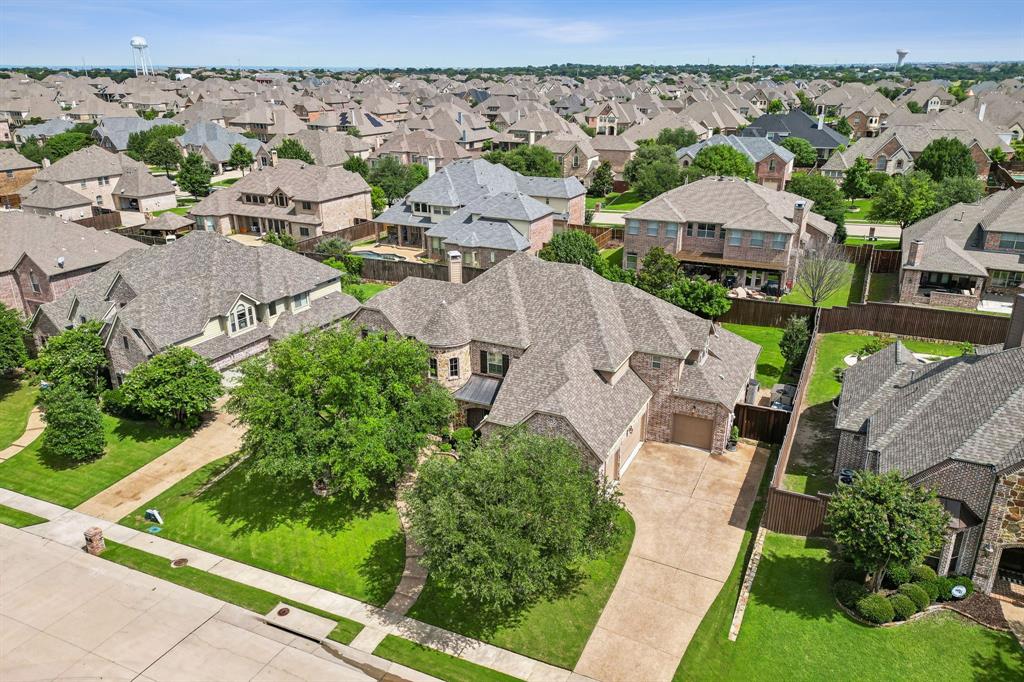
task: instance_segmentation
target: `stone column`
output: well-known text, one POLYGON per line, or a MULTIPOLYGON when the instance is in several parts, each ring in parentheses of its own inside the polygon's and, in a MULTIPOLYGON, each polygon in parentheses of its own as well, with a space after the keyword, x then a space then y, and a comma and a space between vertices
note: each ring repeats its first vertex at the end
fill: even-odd
POLYGON ((102 529, 94 526, 87 529, 84 534, 85 538, 85 548, 88 553, 95 556, 100 555, 105 549, 105 544, 102 529))

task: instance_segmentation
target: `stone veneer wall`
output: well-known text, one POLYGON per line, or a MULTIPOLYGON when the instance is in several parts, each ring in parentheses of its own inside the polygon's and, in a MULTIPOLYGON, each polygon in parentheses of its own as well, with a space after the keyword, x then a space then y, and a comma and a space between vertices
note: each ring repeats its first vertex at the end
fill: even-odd
POLYGON ((988 516, 980 542, 981 549, 978 553, 972 577, 979 589, 987 593, 992 590, 1003 548, 1024 545, 1024 472, 1019 465, 1017 470, 998 476, 994 489, 988 516), (994 548, 991 553, 984 551, 985 545, 990 545, 994 548))

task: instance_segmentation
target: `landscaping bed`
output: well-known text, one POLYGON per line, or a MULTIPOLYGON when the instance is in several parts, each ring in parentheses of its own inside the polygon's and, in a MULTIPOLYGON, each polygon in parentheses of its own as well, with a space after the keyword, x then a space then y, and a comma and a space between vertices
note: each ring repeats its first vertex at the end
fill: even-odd
POLYGON ((341 495, 328 499, 315 496, 309 482, 282 482, 257 474, 244 462, 209 486, 205 484, 230 465, 231 458, 223 458, 190 475, 122 520, 123 524, 143 531, 154 525, 143 517, 146 509, 158 508, 164 520, 160 536, 382 607, 394 592, 404 567, 405 546, 392 496, 386 492, 361 505, 341 495))

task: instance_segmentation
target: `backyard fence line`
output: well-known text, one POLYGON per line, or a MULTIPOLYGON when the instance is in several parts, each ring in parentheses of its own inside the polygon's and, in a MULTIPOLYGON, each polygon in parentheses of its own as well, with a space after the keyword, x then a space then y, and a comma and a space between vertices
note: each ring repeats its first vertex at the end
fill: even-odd
POLYGON ((792 414, 788 411, 767 407, 738 403, 734 411, 735 417, 734 424, 738 427, 740 437, 777 444, 782 443, 792 414))

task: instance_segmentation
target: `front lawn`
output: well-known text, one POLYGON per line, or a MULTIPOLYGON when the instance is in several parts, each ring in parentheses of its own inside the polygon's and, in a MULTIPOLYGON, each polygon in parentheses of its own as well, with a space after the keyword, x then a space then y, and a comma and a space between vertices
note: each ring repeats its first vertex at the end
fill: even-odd
POLYGON ((893 628, 873 628, 856 623, 838 608, 830 592, 831 567, 825 541, 769 533, 737 642, 729 642, 727 636, 740 576, 735 570, 693 637, 674 680, 747 680, 762 679, 817 680, 998 680, 1024 679, 1024 654, 1012 635, 990 630, 958 616, 943 612, 893 628))
POLYGON ((227 468, 232 458, 223 458, 190 475, 122 520, 124 524, 144 531, 154 525, 144 519, 144 509, 157 508, 165 521, 160 536, 173 540, 376 605, 384 605, 394 592, 404 567, 404 543, 392 497, 386 492, 362 506, 340 495, 328 500, 315 496, 308 482, 286 482, 255 474, 245 462, 203 491, 203 484, 227 468))
MULTIPOLYGON (((859 303, 865 277, 864 272, 864 266, 852 263, 847 264, 850 275, 846 285, 818 304, 822 308, 842 307, 854 303, 859 303)), ((781 301, 785 303, 807 305, 811 304, 809 297, 798 287, 794 286, 791 292, 782 297, 781 301)))
MULTIPOLYGON (((756 371, 756 377, 761 386, 769 388, 775 384, 781 383, 785 369, 785 360, 782 355, 779 346, 783 333, 783 329, 779 328, 727 323, 722 323, 724 328, 740 336, 761 346, 762 350, 759 356, 756 371)), ((795 381, 796 377, 787 374, 787 380, 795 381)))
POLYGON ((38 387, 28 382, 4 379, 0 379, 0 450, 6 449, 23 434, 26 429, 29 415, 35 403, 38 393, 38 387))
POLYGON ((519 679, 488 668, 389 634, 372 653, 377 656, 449 682, 514 682, 519 679))
POLYGON ((105 453, 100 457, 80 464, 56 458, 41 451, 43 437, 39 438, 19 453, 0 464, 0 486, 66 507, 73 508, 109 487, 124 477, 178 445, 188 434, 183 430, 163 427, 155 423, 129 420, 103 414, 103 424, 107 445, 105 453))
POLYGON ((0 523, 11 527, 18 528, 44 523, 48 520, 33 514, 9 507, 0 504, 0 523))
POLYGON ((364 283, 345 285, 344 292, 354 296, 360 303, 364 303, 378 293, 390 287, 391 284, 370 282, 362 282, 364 283))
POLYGON ((567 669, 574 668, 616 583, 631 546, 635 528, 632 518, 624 511, 618 515, 617 524, 621 531, 615 546, 602 557, 587 562, 583 567, 584 579, 571 594, 552 601, 538 603, 513 620, 497 624, 485 622, 477 611, 428 579, 424 590, 407 615, 413 618, 567 669))
POLYGON ((844 202, 846 207, 845 219, 847 223, 896 224, 898 224, 892 221, 884 221, 872 220, 868 217, 870 213, 873 203, 873 199, 869 198, 861 198, 856 200, 851 204, 848 200, 844 202), (850 208, 860 209, 855 211, 850 208))
POLYGON ((624 212, 632 211, 645 203, 633 190, 623 193, 608 196, 608 202, 603 209, 624 212))
POLYGON ((242 178, 226 178, 228 179, 219 180, 211 183, 211 186, 224 187, 230 187, 242 178))

